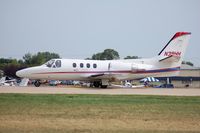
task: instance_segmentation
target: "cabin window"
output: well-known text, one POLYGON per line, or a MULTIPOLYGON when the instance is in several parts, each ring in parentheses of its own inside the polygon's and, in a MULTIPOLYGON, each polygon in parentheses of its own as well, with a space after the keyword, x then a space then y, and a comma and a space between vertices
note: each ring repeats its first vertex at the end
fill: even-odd
POLYGON ((77 64, 76 66, 76 63, 73 63, 73 67, 76 68, 77 64))
POLYGON ((80 67, 83 68, 84 66, 84 64, 82 63, 80 63, 80 67))
POLYGON ((93 68, 97 68, 97 64, 93 64, 93 68))
POLYGON ((87 68, 90 68, 90 64, 88 63, 86 64, 87 68))
POLYGON ((57 68, 61 67, 61 60, 56 60, 55 64, 57 68))

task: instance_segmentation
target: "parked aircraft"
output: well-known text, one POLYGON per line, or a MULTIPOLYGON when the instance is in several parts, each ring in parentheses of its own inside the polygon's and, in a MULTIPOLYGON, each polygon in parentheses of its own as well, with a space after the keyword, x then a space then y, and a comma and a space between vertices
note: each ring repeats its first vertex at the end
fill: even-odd
POLYGON ((32 79, 36 79, 35 86, 38 87, 40 86, 40 79, 55 80, 77 80, 88 81, 92 82, 95 87, 99 87, 106 88, 109 84, 109 82, 116 81, 137 79, 138 78, 168 76, 174 76, 178 74, 180 70, 181 63, 191 34, 190 32, 177 32, 172 38, 159 53, 156 57, 145 59, 137 59, 115 60, 92 60, 70 59, 53 59, 42 65, 21 70, 16 73, 17 76, 32 79))
POLYGON ((0 80, 0 86, 14 86, 14 84, 16 81, 16 79, 11 79, 7 77, 2 77, 0 80))
POLYGON ((0 86, 27 86, 28 84, 29 79, 25 78, 22 79, 20 83, 17 83, 17 79, 11 79, 8 77, 2 77, 0 80, 0 86))

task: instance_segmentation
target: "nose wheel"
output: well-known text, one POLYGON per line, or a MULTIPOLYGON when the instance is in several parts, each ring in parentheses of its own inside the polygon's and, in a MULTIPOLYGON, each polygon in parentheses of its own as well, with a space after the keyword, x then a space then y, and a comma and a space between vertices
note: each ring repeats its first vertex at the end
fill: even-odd
POLYGON ((39 87, 41 85, 40 81, 36 80, 34 83, 35 87, 39 87))

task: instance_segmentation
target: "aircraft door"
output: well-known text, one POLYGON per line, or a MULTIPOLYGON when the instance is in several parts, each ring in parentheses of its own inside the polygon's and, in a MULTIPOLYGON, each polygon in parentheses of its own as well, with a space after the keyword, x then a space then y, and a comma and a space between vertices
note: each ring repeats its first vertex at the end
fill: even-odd
POLYGON ((108 66, 108 70, 110 73, 111 69, 111 62, 109 62, 108 66))

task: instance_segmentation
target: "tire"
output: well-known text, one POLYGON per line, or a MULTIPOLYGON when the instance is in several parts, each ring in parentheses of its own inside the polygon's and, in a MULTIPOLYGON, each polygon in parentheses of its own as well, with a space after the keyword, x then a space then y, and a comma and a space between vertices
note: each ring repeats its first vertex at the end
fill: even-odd
POLYGON ((95 88, 99 88, 101 84, 99 81, 94 81, 93 85, 94 85, 95 88))
POLYGON ((35 87, 38 87, 42 84, 38 81, 35 81, 34 83, 35 87))
POLYGON ((107 85, 101 85, 101 88, 107 88, 107 85))

